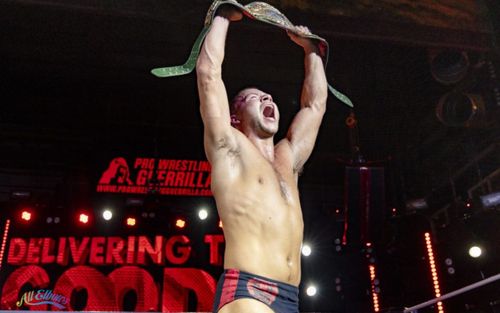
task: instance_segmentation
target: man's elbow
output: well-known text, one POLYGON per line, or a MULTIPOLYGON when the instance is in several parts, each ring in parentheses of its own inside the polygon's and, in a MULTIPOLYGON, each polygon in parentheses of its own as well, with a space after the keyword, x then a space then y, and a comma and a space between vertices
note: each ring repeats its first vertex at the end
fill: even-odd
POLYGON ((321 97, 310 102, 308 106, 311 109, 316 113, 319 115, 324 115, 326 111, 327 96, 324 97, 321 97))
POLYGON ((199 59, 197 63, 196 69, 197 77, 198 81, 203 82, 209 82, 221 78, 221 68, 209 63, 199 59))
POLYGON ((323 118, 326 112, 326 105, 322 105, 318 106, 315 110, 317 115, 321 120, 323 118))

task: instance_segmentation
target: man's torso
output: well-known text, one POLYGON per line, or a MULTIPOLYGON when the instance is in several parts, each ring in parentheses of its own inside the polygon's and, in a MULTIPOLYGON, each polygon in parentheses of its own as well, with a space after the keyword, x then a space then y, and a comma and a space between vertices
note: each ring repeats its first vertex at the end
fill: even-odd
POLYGON ((300 279, 300 249, 302 241, 303 227, 303 222, 297 186, 297 173, 294 172, 291 152, 290 148, 286 142, 279 143, 275 149, 275 157, 273 162, 268 161, 246 137, 235 130, 238 146, 238 151, 228 153, 223 160, 218 160, 212 169, 212 188, 223 225, 226 243, 225 260, 224 264, 225 268, 234 268, 298 286, 300 279))

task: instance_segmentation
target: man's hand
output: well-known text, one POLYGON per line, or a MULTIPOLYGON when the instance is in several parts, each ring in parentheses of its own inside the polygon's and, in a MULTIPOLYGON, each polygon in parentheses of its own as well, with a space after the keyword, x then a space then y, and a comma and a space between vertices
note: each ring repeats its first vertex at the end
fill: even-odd
POLYGON ((243 16, 242 12, 233 6, 231 5, 222 5, 217 11, 217 16, 220 16, 227 19, 232 22, 242 20, 243 16))
POLYGON ((304 35, 310 35, 311 33, 309 29, 305 26, 295 26, 295 29, 292 31, 288 30, 287 33, 291 40, 306 50, 313 50, 317 48, 314 42, 310 39, 303 36, 304 35))

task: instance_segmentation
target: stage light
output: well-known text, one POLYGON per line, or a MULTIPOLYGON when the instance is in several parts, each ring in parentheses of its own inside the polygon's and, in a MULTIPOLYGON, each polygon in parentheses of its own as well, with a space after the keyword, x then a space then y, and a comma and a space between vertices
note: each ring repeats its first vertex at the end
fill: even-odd
POLYGON ((128 217, 126 221, 127 226, 135 226, 136 224, 136 219, 132 217, 128 217))
POLYGON ((469 250, 469 255, 473 258, 479 258, 482 254, 482 249, 478 246, 472 246, 469 250))
POLYGON ((105 209, 102 214, 104 220, 108 221, 112 219, 113 215, 112 211, 108 209, 105 209))
POLYGON ((430 50, 429 55, 430 71, 435 80, 446 85, 451 85, 459 82, 465 77, 470 66, 469 58, 467 52, 447 49, 445 50, 430 50))
POLYGON ((125 202, 125 205, 131 207, 142 207, 144 204, 144 200, 139 198, 127 198, 125 202))
POLYGON ((450 258, 446 258, 444 261, 444 262, 447 267, 447 273, 450 275, 454 275, 456 271, 454 267, 453 266, 453 260, 450 258))
POLYGON ((223 225, 222 221, 219 221, 219 225, 218 225, 222 230, 223 226, 223 225))
POLYGON ((6 221, 2 239, 2 242, 0 248, 0 270, 1 268, 3 263, 3 259, 5 251, 7 241, 9 232, 10 225, 10 221, 8 218, 6 221))
POLYGON ((31 196, 31 192, 27 191, 12 191, 11 194, 11 198, 14 199, 29 199, 31 196))
MULTIPOLYGON (((424 235, 425 242, 427 250, 427 252, 429 263, 430 270, 432 278, 434 290, 434 293, 436 297, 440 297, 441 295, 440 285, 437 271, 435 261, 432 242, 430 233, 426 232, 424 235)), ((437 305, 438 309, 438 313, 444 313, 444 309, 443 304, 442 302, 438 302, 437 305)))
POLYGON ((51 223, 58 224, 60 221, 60 217, 56 217, 50 216, 46 218, 46 223, 49 224, 53 224, 51 223))
POLYGON ((82 224, 87 224, 89 221, 89 215, 85 214, 86 213, 81 213, 79 216, 79 222, 84 223, 82 224))
POLYGON ((374 264, 370 264, 372 265, 369 265, 369 270, 371 287, 372 297, 372 302, 374 310, 374 312, 379 312, 380 310, 379 296, 378 295, 380 292, 380 288, 378 287, 379 283, 379 281, 376 277, 376 267, 374 264))
POLYGON ((156 213, 154 212, 149 212, 145 211, 141 213, 142 218, 147 219, 152 219, 156 217, 156 213))
POLYGON ((175 224, 176 226, 176 227, 180 228, 184 228, 186 226, 186 222, 185 220, 178 218, 180 219, 177 219, 175 224))
POLYGON ((32 214, 31 212, 27 210, 23 210, 21 214, 21 219, 28 222, 29 221, 32 219, 32 214))
POLYGON ((500 192, 495 192, 497 193, 493 193, 482 196, 480 198, 482 205, 486 208, 494 207, 500 205, 500 192))
POLYGON ((301 251, 303 253, 301 254, 307 257, 311 255, 312 251, 311 247, 307 244, 303 244, 301 251))
POLYGON ((306 294, 310 297, 312 297, 316 295, 317 294, 317 290, 316 286, 312 285, 311 285, 309 286, 308 286, 306 290, 306 294))
POLYGON ((397 208, 392 208, 392 212, 393 216, 395 214, 397 214, 397 208))
POLYGON ((427 202, 426 199, 422 198, 417 198, 419 199, 413 199, 406 202, 406 208, 410 210, 421 210, 426 209, 429 207, 427 202))
POLYGON ((200 209, 198 212, 198 218, 199 216, 200 220, 204 220, 207 219, 208 215, 208 211, 205 209, 200 209))
POLYGON ((436 115, 438 118, 444 125, 452 127, 464 127, 479 126, 485 123, 485 101, 481 95, 453 91, 443 95, 439 100, 436 110, 436 115))
POLYGON ((337 252, 341 252, 342 249, 341 244, 341 240, 338 238, 337 237, 334 241, 335 247, 335 251, 337 252))
POLYGON ((336 286, 335 288, 336 292, 339 292, 339 294, 342 290, 341 282, 341 278, 340 277, 336 277, 334 281, 335 281, 336 286))

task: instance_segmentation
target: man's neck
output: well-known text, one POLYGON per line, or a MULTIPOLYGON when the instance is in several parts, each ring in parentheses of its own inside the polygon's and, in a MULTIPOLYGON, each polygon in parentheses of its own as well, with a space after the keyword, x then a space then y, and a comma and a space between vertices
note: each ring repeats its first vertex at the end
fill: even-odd
POLYGON ((274 151, 274 141, 273 137, 263 138, 257 137, 259 136, 248 136, 248 138, 260 152, 269 162, 273 163, 274 161, 275 156, 274 151))

